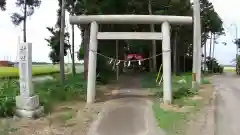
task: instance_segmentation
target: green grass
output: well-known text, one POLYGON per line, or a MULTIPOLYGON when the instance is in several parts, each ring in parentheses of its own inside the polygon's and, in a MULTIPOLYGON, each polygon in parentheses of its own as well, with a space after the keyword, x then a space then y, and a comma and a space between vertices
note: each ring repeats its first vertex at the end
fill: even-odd
MULTIPOLYGON (((51 65, 44 65, 40 66, 33 66, 32 68, 32 72, 33 76, 42 75, 52 74, 55 73, 59 73, 59 69, 55 66, 51 65)), ((19 69, 16 67, 0 67, 0 77, 18 77, 19 75, 19 69)))
MULTIPOLYGON (((178 76, 173 75, 172 78, 172 82, 173 100, 173 104, 178 106, 179 107, 185 106, 189 106, 193 107, 190 112, 185 112, 167 111, 161 108, 160 107, 160 103, 158 99, 158 98, 162 98, 163 94, 163 90, 162 85, 160 86, 156 85, 156 81, 155 81, 157 73, 146 73, 144 77, 142 79, 142 87, 145 88, 150 88, 152 91, 156 93, 157 99, 153 106, 153 109, 155 113, 156 118, 160 127, 166 131, 170 134, 174 134, 175 133, 180 132, 183 130, 183 126, 181 126, 187 118, 187 116, 195 111, 201 106, 201 101, 199 100, 192 100, 190 97, 196 94, 198 93, 192 89, 192 77, 191 73, 185 73, 178 76), (184 80, 187 82, 185 83, 179 83, 179 80, 184 80)), ((211 82, 207 79, 203 77, 202 84, 208 84, 211 82)))
MULTIPOLYGON (((47 112, 51 111, 54 105, 63 102, 67 101, 80 100, 85 100, 86 94, 86 82, 83 77, 83 74, 78 74, 74 77, 70 74, 71 75, 66 75, 65 81, 65 85, 63 86, 59 84, 59 77, 56 77, 56 79, 42 82, 37 82, 33 83, 35 92, 39 95, 40 99, 40 104, 43 105, 46 111, 47 112)), ((19 84, 17 80, 15 79, 1 79, 0 82, 0 117, 8 116, 12 116, 14 112, 15 106, 15 97, 20 94, 19 93, 19 84)))
MULTIPOLYGON (((177 76, 173 75, 172 78, 172 87, 173 95, 175 95, 173 94, 181 91, 179 90, 186 89, 184 90, 189 89, 189 90, 191 89, 192 81, 192 77, 191 73, 187 73, 183 74, 179 76, 177 76), (186 82, 187 83, 180 84, 178 81, 180 80, 185 80, 186 82)), ((141 83, 143 88, 147 88, 156 93, 156 95, 160 96, 161 98, 163 95, 163 87, 162 82, 160 86, 159 87, 157 82, 156 84, 156 78, 157 74, 155 73, 146 73, 142 78, 141 83)), ((187 93, 181 93, 184 94, 189 94, 187 93)))
POLYGON ((185 98, 181 98, 179 99, 175 99, 173 103, 174 104, 180 106, 178 107, 186 106, 190 106, 192 107, 189 111, 185 112, 169 111, 165 110, 159 106, 160 104, 159 102, 155 102, 153 106, 153 108, 158 125, 163 129, 169 134, 171 134, 182 133, 185 127, 185 125, 188 119, 191 114, 196 112, 197 111, 201 108, 202 104, 201 100, 194 100, 185 98))
POLYGON ((234 67, 224 67, 224 72, 235 72, 236 70, 236 68, 234 67))
MULTIPOLYGON (((49 75, 59 73, 59 67, 58 63, 57 65, 45 64, 47 65, 33 65, 32 68, 32 75, 34 76, 49 75)), ((19 69, 16 67, 0 67, 0 78, 18 78, 19 76, 19 69)), ((78 64, 74 67, 76 68, 76 72, 78 73, 82 73, 84 68, 83 65, 80 65, 78 64)), ((65 73, 71 73, 71 64, 65 64, 65 73)))
POLYGON ((170 133, 173 131, 179 130, 178 127, 182 124, 181 122, 186 119, 187 115, 187 114, 182 112, 166 111, 164 109, 160 108, 158 103, 155 103, 153 106, 153 110, 154 110, 157 121, 159 126, 167 132, 170 133))

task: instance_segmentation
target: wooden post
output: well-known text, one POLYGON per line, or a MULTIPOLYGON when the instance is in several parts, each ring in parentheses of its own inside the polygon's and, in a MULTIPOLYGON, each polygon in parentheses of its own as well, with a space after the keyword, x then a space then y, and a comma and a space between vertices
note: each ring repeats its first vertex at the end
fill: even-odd
MULTIPOLYGON (((118 61, 119 57, 119 56, 118 52, 119 54, 118 50, 119 46, 118 44, 118 40, 116 40, 116 58, 118 61)), ((117 65, 116 68, 116 80, 119 80, 119 65, 117 65)))

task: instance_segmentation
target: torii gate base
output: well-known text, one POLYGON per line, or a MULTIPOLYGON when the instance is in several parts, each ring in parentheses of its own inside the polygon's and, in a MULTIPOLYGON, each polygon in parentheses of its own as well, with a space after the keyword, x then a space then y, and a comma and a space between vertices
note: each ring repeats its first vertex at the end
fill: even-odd
MULTIPOLYGON (((113 40, 121 39, 140 40, 162 40, 162 50, 163 56, 162 54, 163 66, 163 99, 165 104, 171 104, 172 100, 171 69, 171 60, 170 37, 170 23, 181 24, 191 24, 193 20, 192 21, 192 17, 180 16, 173 16, 151 15, 92 15, 86 16, 70 16, 70 24, 87 24, 91 23, 90 35, 89 52, 88 74, 87 93, 87 103, 92 103, 95 101, 96 87, 96 68, 97 52, 96 54, 97 48, 98 40, 104 39, 113 40), (98 32, 98 23, 119 24, 162 24, 162 33, 156 33, 152 32, 146 33, 136 33, 126 32, 122 33, 112 32, 98 32)), ((198 38, 199 35, 195 36, 194 41, 198 38)))

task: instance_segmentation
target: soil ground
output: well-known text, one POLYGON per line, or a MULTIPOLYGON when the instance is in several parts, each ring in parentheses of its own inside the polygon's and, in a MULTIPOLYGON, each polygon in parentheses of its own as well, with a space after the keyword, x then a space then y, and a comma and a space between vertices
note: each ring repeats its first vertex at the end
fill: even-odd
POLYGON ((202 86, 202 88, 200 90, 199 97, 202 97, 202 99, 200 107, 197 108, 199 109, 189 117, 187 123, 186 121, 186 125, 184 133, 181 135, 215 135, 215 129, 214 131, 215 125, 214 117, 215 113, 215 107, 214 103, 215 97, 215 91, 212 85, 210 84, 209 84, 202 86))

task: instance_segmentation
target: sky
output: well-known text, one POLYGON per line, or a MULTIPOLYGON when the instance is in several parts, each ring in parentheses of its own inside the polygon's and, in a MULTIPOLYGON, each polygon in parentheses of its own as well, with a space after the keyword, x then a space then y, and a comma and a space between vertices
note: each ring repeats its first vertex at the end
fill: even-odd
MULTIPOLYGON (((56 11, 58 7, 58 3, 57 0, 43 0, 40 8, 37 8, 32 16, 28 18, 27 23, 27 42, 32 43, 33 55, 32 57, 33 61, 42 62, 51 62, 48 56, 50 49, 47 45, 45 38, 49 38, 50 34, 46 28, 54 26, 56 22, 56 11)), ((238 7, 240 4, 240 0, 228 0, 227 2, 224 0, 210 0, 213 4, 216 11, 223 20, 226 32, 226 36, 221 36, 218 40, 219 44, 216 44, 215 52, 214 56, 216 57, 220 64, 231 64, 231 62, 236 56, 236 46, 232 42, 236 37, 236 30, 238 34, 240 30, 240 18, 235 14, 240 12, 240 8, 238 7), (220 43, 225 41, 227 44, 226 46, 220 43)), ((22 26, 14 26, 11 21, 10 16, 15 12, 20 12, 20 9, 15 6, 15 0, 7 0, 7 10, 4 12, 0 11, 0 35, 1 39, 0 60, 7 60, 16 61, 17 59, 19 38, 22 43, 22 26)), ((75 27, 75 43, 76 45, 75 50, 78 50, 81 42, 81 38, 79 29, 75 27)), ((71 27, 68 20, 68 13, 66 13, 66 19, 67 31, 71 33, 71 27)), ((65 56, 65 62, 70 61, 70 56, 65 56)), ((209 48, 209 40, 207 43, 207 48, 209 48)))
MULTIPOLYGON (((51 62, 48 56, 50 51, 50 48, 44 38, 48 38, 51 34, 45 27, 52 27, 56 24, 58 4, 58 0, 42 0, 41 6, 35 10, 35 12, 32 16, 28 18, 27 23, 27 42, 32 43, 32 57, 33 61, 40 62, 51 62)), ((7 0, 7 6, 6 4, 7 10, 4 12, 0 11, 0 31, 1 43, 0 56, 0 60, 7 60, 16 61, 18 54, 18 47, 19 37, 21 44, 23 40, 23 36, 22 32, 23 28, 22 25, 16 26, 12 24, 10 16, 15 12, 19 12, 21 13, 19 8, 16 8, 15 3, 16 0, 7 0)), ((81 42, 81 38, 79 29, 75 25, 75 51, 79 50, 79 46, 81 42)), ((71 37, 71 26, 68 20, 70 14, 66 13, 66 21, 67 31, 70 32, 70 44, 72 40, 71 37)), ((71 61, 70 55, 65 57, 65 62, 71 61)))

